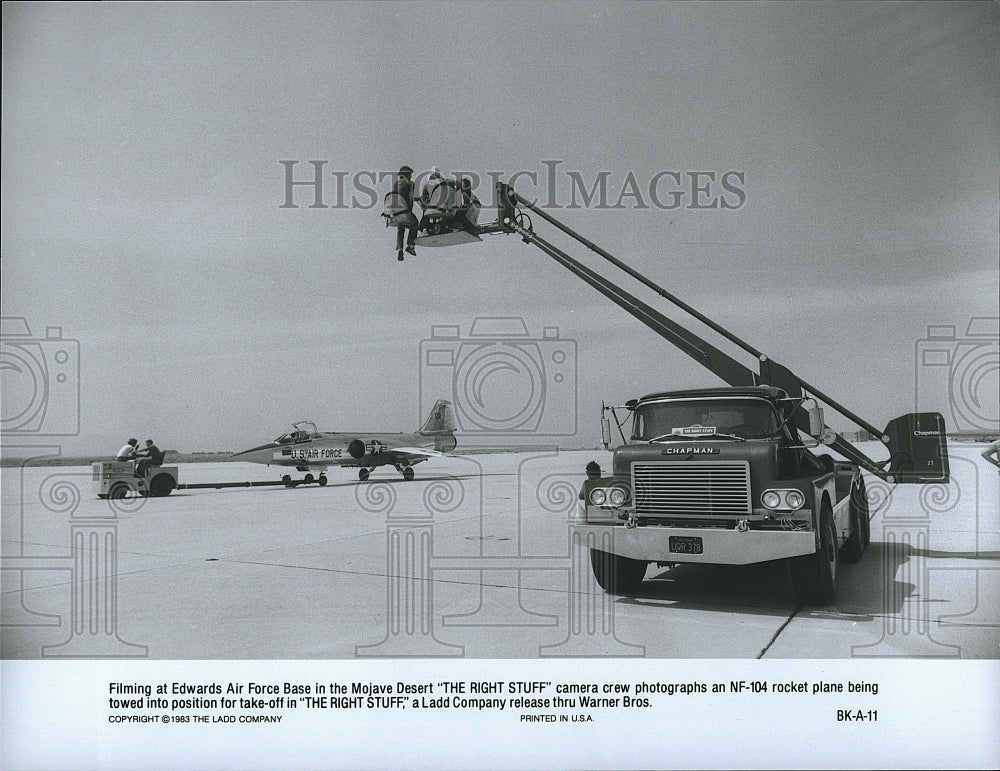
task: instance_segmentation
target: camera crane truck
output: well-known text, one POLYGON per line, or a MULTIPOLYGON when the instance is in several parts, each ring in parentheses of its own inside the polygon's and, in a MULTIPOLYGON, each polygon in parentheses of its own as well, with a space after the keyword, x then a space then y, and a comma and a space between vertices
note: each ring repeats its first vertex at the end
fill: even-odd
MULTIPOLYGON (((573 524, 590 552, 591 565, 598 584, 609 594, 634 593, 638 588, 650 563, 750 564, 784 559, 797 601, 821 606, 832 602, 838 590, 840 561, 858 562, 870 542, 869 505, 862 470, 891 484, 948 483, 949 471, 944 420, 939 413, 913 413, 894 419, 882 431, 623 262, 586 239, 500 181, 496 185, 498 221, 477 227, 478 234, 514 233, 555 260, 724 381, 728 386, 650 394, 627 402, 623 408, 609 407, 624 442, 614 450, 611 475, 590 464, 573 524), (756 359, 756 372, 570 256, 535 232, 528 210, 583 245, 756 359), (889 459, 878 462, 824 423, 821 402, 878 439, 888 448, 889 459), (616 409, 626 409, 632 420, 632 435, 626 439, 616 409), (812 452, 820 443, 829 446, 847 460, 812 452)), ((606 438, 611 424, 603 412, 602 429, 606 438)))

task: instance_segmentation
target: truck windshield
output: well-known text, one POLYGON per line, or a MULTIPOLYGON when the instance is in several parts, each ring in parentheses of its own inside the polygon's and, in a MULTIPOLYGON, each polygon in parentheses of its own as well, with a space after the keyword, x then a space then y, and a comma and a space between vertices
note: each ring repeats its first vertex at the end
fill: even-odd
POLYGON ((675 400, 650 403, 636 408, 632 440, 692 440, 701 437, 709 439, 724 435, 747 439, 762 438, 773 434, 778 431, 780 424, 779 417, 771 404, 761 399, 747 398, 743 399, 707 399, 675 400))

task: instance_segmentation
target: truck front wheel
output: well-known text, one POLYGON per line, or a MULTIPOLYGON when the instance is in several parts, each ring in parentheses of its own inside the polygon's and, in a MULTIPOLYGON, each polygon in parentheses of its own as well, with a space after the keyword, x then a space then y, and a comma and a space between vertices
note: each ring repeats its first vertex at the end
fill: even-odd
POLYGON ((859 484, 852 489, 849 506, 851 533, 841 549, 841 557, 845 562, 854 563, 859 562, 868 545, 869 535, 869 513, 866 493, 863 480, 859 480, 859 484))
MULTIPOLYGON (((860 519, 862 527, 862 549, 866 551, 870 543, 870 511, 866 487, 863 479, 860 479, 858 488, 856 488, 855 492, 857 504, 860 514, 860 519)), ((856 499, 852 499, 852 503, 856 499)))
POLYGON ((646 573, 647 562, 624 557, 594 549, 590 549, 590 556, 592 568, 596 581, 603 590, 611 594, 624 594, 631 593, 638 589, 646 573))
POLYGON ((797 601, 803 604, 826 606, 831 603, 836 596, 839 585, 839 550, 837 546, 835 525, 829 503, 823 501, 819 522, 819 547, 815 553, 788 559, 788 565, 792 587, 797 601))

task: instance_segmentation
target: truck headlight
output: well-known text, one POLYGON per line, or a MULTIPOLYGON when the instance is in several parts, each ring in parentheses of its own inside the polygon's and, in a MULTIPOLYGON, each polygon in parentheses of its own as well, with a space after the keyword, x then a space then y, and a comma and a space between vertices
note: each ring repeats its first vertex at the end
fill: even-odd
POLYGON ((781 496, 775 491, 769 490, 764 492, 761 498, 761 501, 764 506, 769 509, 776 509, 780 507, 781 503, 781 496))
POLYGON ((595 488, 589 494, 590 501, 593 505, 602 506, 604 505, 607 499, 607 495, 605 489, 601 488, 595 488))
POLYGON ((788 508, 795 510, 801 508, 805 503, 805 498, 801 492, 793 489, 794 490, 788 490, 785 496, 785 502, 788 508))
POLYGON ((805 504, 805 497, 802 492, 796 489, 778 489, 776 490, 767 490, 761 496, 761 503, 767 508, 771 510, 788 511, 793 511, 802 508, 805 504))
POLYGON ((624 488, 615 486, 611 488, 608 494, 608 500, 610 504, 617 507, 622 505, 626 501, 627 494, 624 488))

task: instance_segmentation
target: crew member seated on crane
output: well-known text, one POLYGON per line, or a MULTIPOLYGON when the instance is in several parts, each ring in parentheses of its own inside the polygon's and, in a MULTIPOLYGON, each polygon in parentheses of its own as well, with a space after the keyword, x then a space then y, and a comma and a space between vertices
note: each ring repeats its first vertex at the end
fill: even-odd
POLYGON ((403 261, 404 245, 404 233, 406 237, 406 252, 415 256, 415 242, 417 235, 418 221, 412 210, 414 199, 414 186, 412 180, 412 169, 405 165, 400 168, 391 191, 385 197, 385 208, 382 214, 386 221, 386 227, 394 226, 397 230, 396 247, 398 261, 403 261))
POLYGON ((430 202, 435 190, 445 182, 440 172, 439 168, 436 166, 429 171, 427 180, 424 184, 420 193, 420 202, 422 207, 426 207, 430 202))

